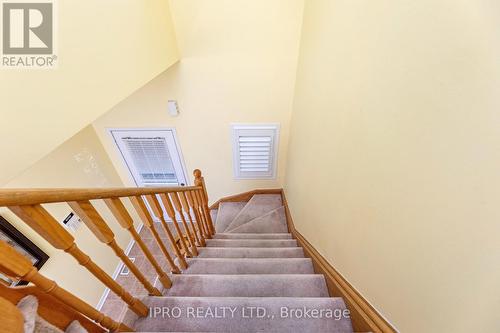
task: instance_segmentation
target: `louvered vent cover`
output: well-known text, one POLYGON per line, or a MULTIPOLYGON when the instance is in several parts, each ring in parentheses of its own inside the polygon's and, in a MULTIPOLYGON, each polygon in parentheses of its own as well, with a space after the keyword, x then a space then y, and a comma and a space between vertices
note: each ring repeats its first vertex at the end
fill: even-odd
POLYGON ((167 145, 165 137, 124 137, 122 140, 129 153, 137 172, 141 179, 141 183, 147 186, 152 185, 177 184, 178 182, 170 154, 167 145))
POLYGON ((276 174, 277 146, 278 136, 278 125, 253 126, 233 125, 233 132, 234 170, 236 178, 274 178, 276 174))

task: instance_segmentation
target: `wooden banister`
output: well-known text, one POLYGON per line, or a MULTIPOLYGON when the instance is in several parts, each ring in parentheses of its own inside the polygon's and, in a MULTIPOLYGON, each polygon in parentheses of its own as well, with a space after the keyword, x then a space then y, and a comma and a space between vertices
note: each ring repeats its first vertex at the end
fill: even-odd
POLYGON ((198 252, 195 241, 192 234, 183 212, 183 208, 181 202, 179 198, 178 193, 169 193, 170 197, 173 204, 176 210, 179 214, 188 238, 191 248, 192 253, 194 256, 198 256, 198 252))
POLYGON ((171 268, 171 272, 175 274, 179 274, 181 272, 170 255, 154 226, 154 222, 148 211, 146 206, 142 198, 143 197, 138 197, 134 196, 129 198, 137 212, 142 221, 150 231, 158 246, 164 255, 171 268))
POLYGON ((199 236, 199 245, 203 247, 206 245, 202 225, 198 215, 196 211, 196 207, 193 196, 191 191, 187 191, 189 192, 182 192, 182 193, 185 197, 188 203, 187 212, 188 210, 188 215, 191 221, 191 223, 196 222, 197 228, 194 228, 198 231, 197 235, 199 236), (194 219, 190 212, 189 211, 193 211, 194 219))
POLYGON ((54 247, 61 250, 65 250, 72 246, 75 241, 74 237, 59 223, 53 219, 53 217, 40 205, 30 205, 28 206, 12 206, 8 208, 18 216, 22 220, 54 247))
POLYGON ((175 253, 179 261, 179 264, 183 270, 187 268, 187 263, 179 248, 178 247, 174 237, 170 230, 166 221, 163 214, 163 210, 156 196, 157 195, 147 195, 146 198, 155 216, 159 219, 162 226, 169 240, 171 247, 175 253))
POLYGON ((186 254, 188 257, 192 257, 192 256, 191 252, 184 239, 182 230, 181 230, 177 220, 175 212, 171 201, 167 194, 163 193, 159 195, 165 209, 175 228, 181 244, 184 249, 186 254))
POLYGON ((32 205, 27 206, 15 206, 8 208, 43 237, 55 248, 63 250, 73 256, 79 264, 83 266, 124 301, 125 301, 134 312, 140 316, 146 316, 148 312, 148 308, 141 302, 127 292, 115 281, 96 264, 92 261, 90 257, 80 250, 69 232, 63 227, 40 205, 32 205))
POLYGON ((90 200, 124 197, 147 195, 161 193, 180 192, 198 189, 200 187, 192 186, 186 186, 184 187, 168 187, 114 188, 95 188, 73 189, 64 188, 58 189, 0 189, 0 207, 7 206, 32 205, 46 203, 53 203, 90 200))
POLYGON ((68 306, 83 314, 111 331, 134 331, 123 323, 119 323, 106 316, 85 302, 59 286, 53 281, 41 275, 28 259, 19 253, 4 241, 0 241, 0 271, 8 276, 21 279, 32 283, 46 293, 51 295, 68 306))
MULTIPOLYGON (((201 171, 197 169, 194 173, 196 186, 123 188, 0 189, 0 207, 6 207, 10 210, 55 248, 71 255, 75 260, 108 288, 120 297, 138 316, 145 316, 149 313, 146 305, 129 293, 78 247, 73 235, 44 208, 41 204, 60 203, 67 203, 100 242, 108 246, 140 282, 151 296, 160 296, 161 292, 147 279, 145 274, 131 261, 116 241, 115 234, 93 204, 93 200, 103 200, 121 227, 128 231, 156 272, 164 288, 172 287, 172 282, 135 228, 133 219, 123 203, 122 198, 129 198, 141 221, 148 228, 168 263, 172 273, 178 274, 188 266, 185 256, 195 256, 199 255, 198 246, 206 246, 205 239, 210 238, 215 233, 208 206, 208 198, 206 186, 201 171), (153 220, 155 216, 159 219, 173 252, 178 259, 174 262, 174 257, 158 233, 153 220), (175 232, 171 230, 166 218, 172 221, 175 232), (178 242, 174 237, 174 233, 179 236, 178 242)), ((124 325, 116 323, 39 273, 30 263, 29 268, 22 263, 18 266, 4 258, 4 246, 0 250, 0 259, 5 261, 3 268, 11 273, 16 272, 16 276, 33 283, 41 289, 39 296, 51 297, 60 304, 59 310, 67 303, 82 318, 88 317, 103 325, 101 327, 90 321, 86 324, 94 325, 96 329, 131 330, 124 325)), ((66 316, 65 323, 71 318, 66 316)))
POLYGON ((21 313, 16 306, 4 298, 0 297, 0 323, 1 321, 0 329, 0 333, 24 333, 24 319, 21 313))
POLYGON ((157 296, 162 296, 161 292, 151 284, 132 261, 128 257, 120 246, 116 242, 114 234, 101 216, 89 201, 77 201, 68 203, 73 210, 83 221, 87 226, 101 242, 109 246, 113 251, 140 282, 150 295, 157 296))
POLYGON ((200 169, 195 169, 193 173, 194 177, 195 175, 195 181, 194 179, 195 186, 201 187, 201 190, 199 191, 201 199, 201 203, 206 215, 207 221, 208 226, 212 235, 215 234, 215 230, 212 219, 211 220, 210 210, 208 204, 208 195, 204 178, 200 169))
POLYGON ((196 231, 196 227, 191 216, 190 209, 185 192, 182 192, 178 193, 180 201, 181 201, 182 215, 186 214, 188 218, 190 227, 191 227, 192 234, 197 245, 200 246, 204 246, 200 241, 200 240, 196 231))
POLYGON ((135 229, 132 218, 122 202, 119 198, 112 198, 104 200, 107 206, 110 210, 120 225, 129 232, 134 240, 138 245, 159 276, 159 280, 162 284, 164 288, 170 288, 172 284, 171 280, 166 273, 162 269, 135 229))
POLYGON ((193 213, 195 216, 195 218, 199 227, 200 233, 205 239, 210 239, 211 235, 207 234, 206 228, 205 226, 205 222, 200 213, 200 208, 198 199, 195 191, 190 191, 192 192, 186 192, 188 198, 191 198, 192 205, 193 209, 193 213))
POLYGON ((198 212, 204 228, 205 236, 208 238, 212 238, 212 234, 209 227, 202 201, 201 195, 199 190, 195 190, 194 192, 193 190, 193 197, 195 202, 197 206, 198 212))

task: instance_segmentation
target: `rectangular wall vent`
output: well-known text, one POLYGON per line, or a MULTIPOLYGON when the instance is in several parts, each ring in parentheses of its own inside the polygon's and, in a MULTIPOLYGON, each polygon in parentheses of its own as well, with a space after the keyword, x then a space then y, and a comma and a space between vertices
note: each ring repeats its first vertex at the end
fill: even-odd
POLYGON ((176 135, 174 129, 110 129, 110 132, 135 182, 139 186, 174 186, 186 184, 186 175, 179 147, 177 143, 176 135))
POLYGON ((132 161, 137 171, 141 183, 147 186, 149 185, 178 184, 178 182, 170 154, 167 145, 165 137, 123 137, 122 141, 129 153, 132 161))
POLYGON ((234 172, 235 178, 250 179, 276 178, 277 155, 279 135, 279 125, 232 125, 233 141, 234 172))

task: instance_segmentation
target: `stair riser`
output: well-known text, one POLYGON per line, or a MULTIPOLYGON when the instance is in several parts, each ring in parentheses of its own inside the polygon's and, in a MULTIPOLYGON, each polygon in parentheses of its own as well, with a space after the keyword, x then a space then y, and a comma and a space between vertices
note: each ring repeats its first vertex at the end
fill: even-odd
POLYGON ((224 248, 208 247, 206 248, 200 248, 198 258, 304 258, 304 253, 302 248, 224 248))
POLYGON ((207 247, 268 247, 266 248, 275 247, 297 247, 297 243, 296 240, 253 240, 243 239, 239 240, 219 239, 210 239, 206 241, 207 247))
POLYGON ((259 239, 292 239, 292 235, 288 233, 281 233, 269 234, 265 233, 261 234, 255 233, 219 233, 214 235, 213 239, 254 239, 252 240, 259 239))

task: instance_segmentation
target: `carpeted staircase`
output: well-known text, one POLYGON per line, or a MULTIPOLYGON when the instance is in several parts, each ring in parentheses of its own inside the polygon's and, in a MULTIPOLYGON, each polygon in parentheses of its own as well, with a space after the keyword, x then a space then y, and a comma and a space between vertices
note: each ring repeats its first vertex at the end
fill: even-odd
POLYGON ((164 297, 146 297, 143 302, 151 308, 150 316, 136 320, 134 324, 136 331, 147 332, 352 332, 352 325, 342 298, 330 298, 324 277, 314 273, 311 259, 305 257, 303 251, 288 232, 284 208, 279 195, 260 194, 254 196, 247 202, 223 202, 216 213, 215 226, 217 234, 206 242, 207 247, 199 248, 199 257, 186 259, 189 266, 182 274, 172 276, 173 286, 163 291, 164 297))

